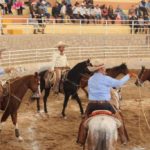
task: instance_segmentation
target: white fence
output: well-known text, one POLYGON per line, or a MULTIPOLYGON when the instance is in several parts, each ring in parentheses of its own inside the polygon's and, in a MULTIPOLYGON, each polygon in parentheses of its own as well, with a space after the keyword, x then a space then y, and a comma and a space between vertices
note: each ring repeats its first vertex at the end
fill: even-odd
MULTIPOLYGON (((52 19, 45 19, 41 24, 45 26, 46 33, 64 33, 64 29, 67 33, 73 33, 75 32, 80 34, 88 32, 91 33, 99 33, 108 34, 113 33, 115 32, 116 34, 127 33, 129 34, 130 32, 130 28, 133 32, 131 33, 133 34, 136 32, 134 31, 136 28, 140 29, 140 32, 138 33, 143 33, 150 34, 150 30, 149 25, 150 27, 150 21, 149 21, 141 26, 137 27, 137 21, 133 20, 128 20, 120 21, 122 20, 116 21, 118 20, 114 21, 114 24, 112 24, 112 20, 96 20, 92 19, 88 20, 74 19, 56 19, 58 20, 52 19), (121 26, 122 27, 121 32, 118 28, 118 26, 121 26), (89 21, 88 25, 87 22, 87 21, 89 21), (74 26, 74 27, 72 26, 73 24, 74 26), (93 28, 94 25, 94 30, 93 28)), ((37 22, 37 20, 30 18, 1 18, 0 21, 0 25, 2 29, 3 30, 20 29, 24 30, 24 34, 33 33, 33 29, 37 29, 41 28, 40 23, 37 22)))
MULTIPOLYGON (((140 57, 138 58, 145 57, 150 57, 150 47, 149 45, 147 46, 110 46, 82 47, 70 47, 66 48, 66 54, 69 60, 79 60, 77 61, 83 60, 89 58, 125 58, 127 59, 133 57, 140 57)), ((20 50, 6 51, 3 53, 2 66, 19 65, 37 63, 50 62, 52 57, 53 52, 57 49, 53 48, 46 48, 44 49, 36 49, 20 50)))

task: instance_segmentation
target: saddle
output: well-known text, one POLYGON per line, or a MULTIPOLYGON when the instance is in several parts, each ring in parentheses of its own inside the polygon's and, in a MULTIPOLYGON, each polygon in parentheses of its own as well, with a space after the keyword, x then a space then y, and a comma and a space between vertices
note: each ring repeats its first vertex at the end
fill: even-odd
POLYGON ((55 72, 51 72, 47 71, 46 72, 44 75, 45 84, 45 88, 50 88, 54 83, 55 78, 56 78, 55 72))
POLYGON ((112 118, 116 121, 117 127, 118 128, 122 125, 121 121, 117 118, 114 116, 113 115, 111 111, 105 110, 96 110, 92 112, 89 117, 85 120, 84 124, 85 128, 87 128, 88 122, 94 117, 99 116, 97 115, 110 117, 112 118))

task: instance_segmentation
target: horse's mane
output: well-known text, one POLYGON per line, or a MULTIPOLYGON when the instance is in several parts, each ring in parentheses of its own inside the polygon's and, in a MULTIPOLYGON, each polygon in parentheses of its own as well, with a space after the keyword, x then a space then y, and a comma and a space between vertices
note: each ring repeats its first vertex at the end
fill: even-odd
POLYGON ((75 65, 68 73, 67 77, 69 80, 73 80, 77 82, 79 82, 79 81, 81 78, 81 74, 86 72, 85 71, 85 70, 87 66, 87 62, 88 63, 90 62, 87 60, 85 61, 83 61, 75 65))
POLYGON ((110 70, 114 70, 117 71, 121 69, 127 69, 127 65, 124 63, 121 64, 121 65, 110 68, 108 68, 107 67, 106 72, 110 70))
POLYGON ((140 73, 138 74, 138 78, 142 78, 141 77, 145 70, 145 66, 142 66, 140 73))

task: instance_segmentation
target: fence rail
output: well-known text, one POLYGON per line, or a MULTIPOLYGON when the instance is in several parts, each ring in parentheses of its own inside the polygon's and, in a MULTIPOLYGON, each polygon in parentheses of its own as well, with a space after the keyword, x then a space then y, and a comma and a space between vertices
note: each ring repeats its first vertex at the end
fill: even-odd
POLYGON ((52 19, 46 19, 42 20, 42 23, 37 23, 39 22, 35 19, 31 18, 0 18, 0 25, 1 29, 5 31, 5 32, 9 34, 11 33, 7 30, 23 30, 23 32, 24 34, 33 33, 33 30, 36 29, 45 28, 47 34, 48 33, 62 33, 66 32, 69 33, 73 33, 75 32, 80 34, 87 33, 98 33, 109 34, 114 33, 114 32, 118 34, 125 33, 129 34, 130 33, 134 34, 136 29, 138 29, 141 31, 138 33, 143 33, 150 34, 150 21, 147 21, 139 23, 139 25, 137 25, 137 20, 124 20, 114 21, 114 24, 112 24, 112 20, 100 20, 97 22, 98 20, 88 19, 90 20, 74 19, 56 19, 58 20, 52 19), (91 23, 87 23, 88 20, 91 23), (118 27, 121 27, 121 29, 118 29, 118 27), (143 27, 142 25, 143 23, 143 27), (130 30, 131 28, 131 32, 130 30))
MULTIPOLYGON (((66 54, 69 60, 78 60, 78 61, 89 58, 122 58, 141 57, 150 57, 150 49, 149 45, 145 46, 105 46, 85 47, 72 47, 66 48, 66 54)), ((2 66, 18 65, 35 63, 39 63, 50 62, 52 58, 54 51, 56 51, 56 48, 46 48, 42 49, 35 49, 8 51, 4 51, 2 62, 2 66)))

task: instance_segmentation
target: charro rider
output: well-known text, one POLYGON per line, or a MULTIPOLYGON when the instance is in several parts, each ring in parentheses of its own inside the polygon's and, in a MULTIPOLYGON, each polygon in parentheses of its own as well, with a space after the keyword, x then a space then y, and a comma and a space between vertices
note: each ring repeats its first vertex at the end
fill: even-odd
POLYGON ((53 87, 54 93, 58 94, 59 90, 59 86, 60 80, 61 78, 62 70, 67 69, 69 69, 69 66, 67 58, 64 51, 65 51, 65 46, 66 48, 67 44, 61 41, 59 42, 58 42, 57 46, 58 50, 53 54, 52 60, 52 64, 56 73, 56 80, 53 87))
MULTIPOLYGON (((10 73, 14 68, 10 67, 12 68, 4 68, 0 67, 0 76, 6 73, 10 73)), ((1 109, 1 104, 3 100, 3 91, 4 93, 3 87, 1 82, 0 85, 0 111, 1 109)), ((2 59, 2 52, 6 50, 4 49, 0 49, 0 59, 2 59)))
POLYGON ((119 111, 110 103, 111 97, 111 91, 112 87, 119 87, 123 85, 132 77, 137 77, 137 75, 133 73, 129 73, 119 80, 113 78, 106 75, 106 72, 105 65, 100 62, 99 60, 95 60, 92 64, 93 66, 88 67, 89 71, 94 72, 94 73, 90 78, 88 82, 89 101, 85 112, 85 116, 80 125, 79 130, 77 142, 78 143, 82 145, 84 145, 86 140, 87 134, 87 130, 84 126, 84 123, 85 121, 90 115, 94 110, 107 110, 106 112, 113 114, 111 115, 119 119, 122 123, 121 127, 118 128, 119 136, 120 134, 121 142, 124 144, 126 144, 127 140, 127 136, 125 136, 125 127, 123 122, 123 118, 121 116, 119 111))

